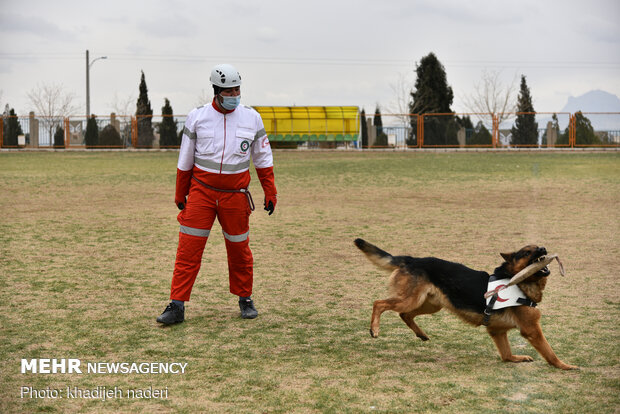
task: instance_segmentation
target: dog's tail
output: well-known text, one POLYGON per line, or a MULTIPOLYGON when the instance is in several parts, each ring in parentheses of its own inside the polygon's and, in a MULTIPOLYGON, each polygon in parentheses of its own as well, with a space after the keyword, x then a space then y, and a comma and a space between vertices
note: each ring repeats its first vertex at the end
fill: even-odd
POLYGON ((385 270, 392 271, 400 267, 400 263, 395 257, 362 239, 358 238, 354 242, 357 247, 367 256, 369 260, 380 268, 385 270))

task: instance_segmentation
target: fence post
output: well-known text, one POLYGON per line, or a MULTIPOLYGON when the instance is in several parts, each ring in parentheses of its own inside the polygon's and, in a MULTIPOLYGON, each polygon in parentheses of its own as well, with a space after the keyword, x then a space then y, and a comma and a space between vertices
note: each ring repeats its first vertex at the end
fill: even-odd
POLYGON ((29 114, 29 120, 30 126, 29 124, 30 138, 30 148, 39 148, 39 121, 35 118, 35 114, 32 110, 29 114))
POLYGON ((373 121, 371 117, 366 118, 367 130, 367 134, 368 138, 367 147, 370 148, 374 147, 374 146, 376 142, 376 128, 373 124, 373 121))
POLYGON ((418 147, 421 149, 423 147, 424 135, 424 115, 419 113, 418 118, 417 126, 418 132, 417 130, 418 138, 418 147))
POLYGON ((67 117, 65 118, 64 119, 64 126, 65 126, 64 130, 65 134, 65 149, 69 148, 70 144, 70 121, 68 117, 67 117))
POLYGON ((137 149, 138 139, 138 129, 137 118, 133 116, 131 118, 131 136, 132 146, 137 149))
POLYGON ((573 131, 572 124, 572 114, 569 114, 568 127, 568 140, 567 144, 569 148, 572 148, 572 135, 573 131))
POLYGON ((575 115, 571 114, 569 118, 569 146, 574 149, 576 142, 576 128, 575 115))
POLYGON ((492 146, 493 148, 497 148, 499 139, 499 125, 498 118, 496 114, 492 114, 492 146))

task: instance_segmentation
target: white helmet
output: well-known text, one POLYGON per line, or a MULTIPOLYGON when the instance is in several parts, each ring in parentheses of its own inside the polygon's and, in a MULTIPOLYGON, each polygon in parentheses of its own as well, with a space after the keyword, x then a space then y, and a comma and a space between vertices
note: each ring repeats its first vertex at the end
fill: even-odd
POLYGON ((215 86, 222 88, 230 88, 235 87, 241 85, 241 77, 239 73, 232 65, 228 64, 219 64, 214 67, 211 72, 210 78, 210 82, 215 86))

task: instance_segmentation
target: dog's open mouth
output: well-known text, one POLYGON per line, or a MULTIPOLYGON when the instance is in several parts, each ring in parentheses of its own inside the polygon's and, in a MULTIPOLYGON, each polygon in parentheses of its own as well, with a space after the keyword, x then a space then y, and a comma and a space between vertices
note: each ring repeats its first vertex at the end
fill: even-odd
MULTIPOLYGON (((534 274, 536 275, 543 276, 547 276, 550 274, 550 270, 547 265, 543 268, 534 274)), ((534 259, 529 263, 530 265, 534 263, 543 261, 546 257, 544 254, 534 259)))

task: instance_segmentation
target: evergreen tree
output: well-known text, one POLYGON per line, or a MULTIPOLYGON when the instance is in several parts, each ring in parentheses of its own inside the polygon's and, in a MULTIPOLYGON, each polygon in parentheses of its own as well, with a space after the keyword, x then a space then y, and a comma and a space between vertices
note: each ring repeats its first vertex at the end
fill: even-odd
POLYGON ((601 140, 597 135, 589 119, 583 115, 584 114, 580 111, 575 114, 575 120, 576 134, 575 136, 577 145, 598 145, 603 144, 601 140))
POLYGON ((362 148, 368 148, 368 135, 366 117, 365 111, 366 110, 362 109, 360 117, 361 121, 361 132, 362 144, 362 148))
MULTIPOLYGON (((590 120, 581 113, 583 112, 579 111, 575 114, 575 145, 601 145, 603 142, 595 132, 590 120)), ((559 143, 566 145, 568 144, 569 128, 571 127, 567 127, 558 142, 559 143)))
POLYGON ((109 124, 105 127, 104 127, 99 135, 99 145, 107 147, 122 147, 123 145, 122 139, 119 132, 112 124, 109 124))
POLYGON ((457 115, 456 120, 456 121, 459 126, 464 128, 467 130, 474 130, 474 128, 473 124, 469 115, 466 115, 461 118, 460 119, 457 115))
POLYGON ((95 115, 91 115, 87 122, 87 125, 85 133, 85 142, 86 148, 92 148, 96 147, 99 143, 99 134, 98 127, 95 115))
MULTIPOLYGON (((416 75, 415 90, 411 92, 411 101, 409 105, 410 114, 448 113, 452 113, 451 106, 454 96, 452 89, 448 84, 445 69, 434 53, 430 53, 421 59, 420 63, 416 65, 416 75)), ((424 130, 424 143, 430 145, 459 145, 455 135, 451 133, 458 128, 454 125, 454 118, 450 116, 442 116, 440 117, 429 117, 425 119, 424 130)), ((413 142, 413 136, 417 131, 417 117, 411 117, 411 124, 412 130, 409 142, 413 142)))
POLYGON ((469 140, 468 144, 473 145, 492 145, 492 135, 486 127, 482 121, 479 121, 474 130, 470 140, 469 140))
POLYGON ((64 148, 65 146, 65 132, 63 128, 59 125, 58 125, 55 132, 54 137, 54 147, 57 148, 64 148))
POLYGON ((179 146, 181 141, 178 141, 177 128, 176 122, 173 117, 173 110, 168 99, 165 97, 165 104, 162 108, 162 121, 159 126, 160 142, 160 148, 179 146))
POLYGON ((534 110, 529 88, 527 85, 525 75, 521 76, 520 92, 518 97, 517 110, 518 114, 516 118, 515 123, 511 130, 511 145, 515 146, 526 145, 538 145, 538 125, 536 121, 534 110))
POLYGON ((3 147, 16 147, 18 144, 18 136, 23 134, 23 132, 17 116, 13 108, 9 109, 8 103, 5 108, 3 123, 3 147))
POLYGON ((136 117, 137 119, 138 147, 152 147, 154 136, 152 124, 152 117, 153 113, 150 102, 148 98, 148 91, 143 70, 139 87, 139 97, 137 103, 136 117))
POLYGON ((388 143, 387 135, 383 131, 382 121, 380 109, 378 105, 377 105, 374 116, 373 123, 376 129, 376 137, 375 146, 382 147, 387 147, 388 143))

